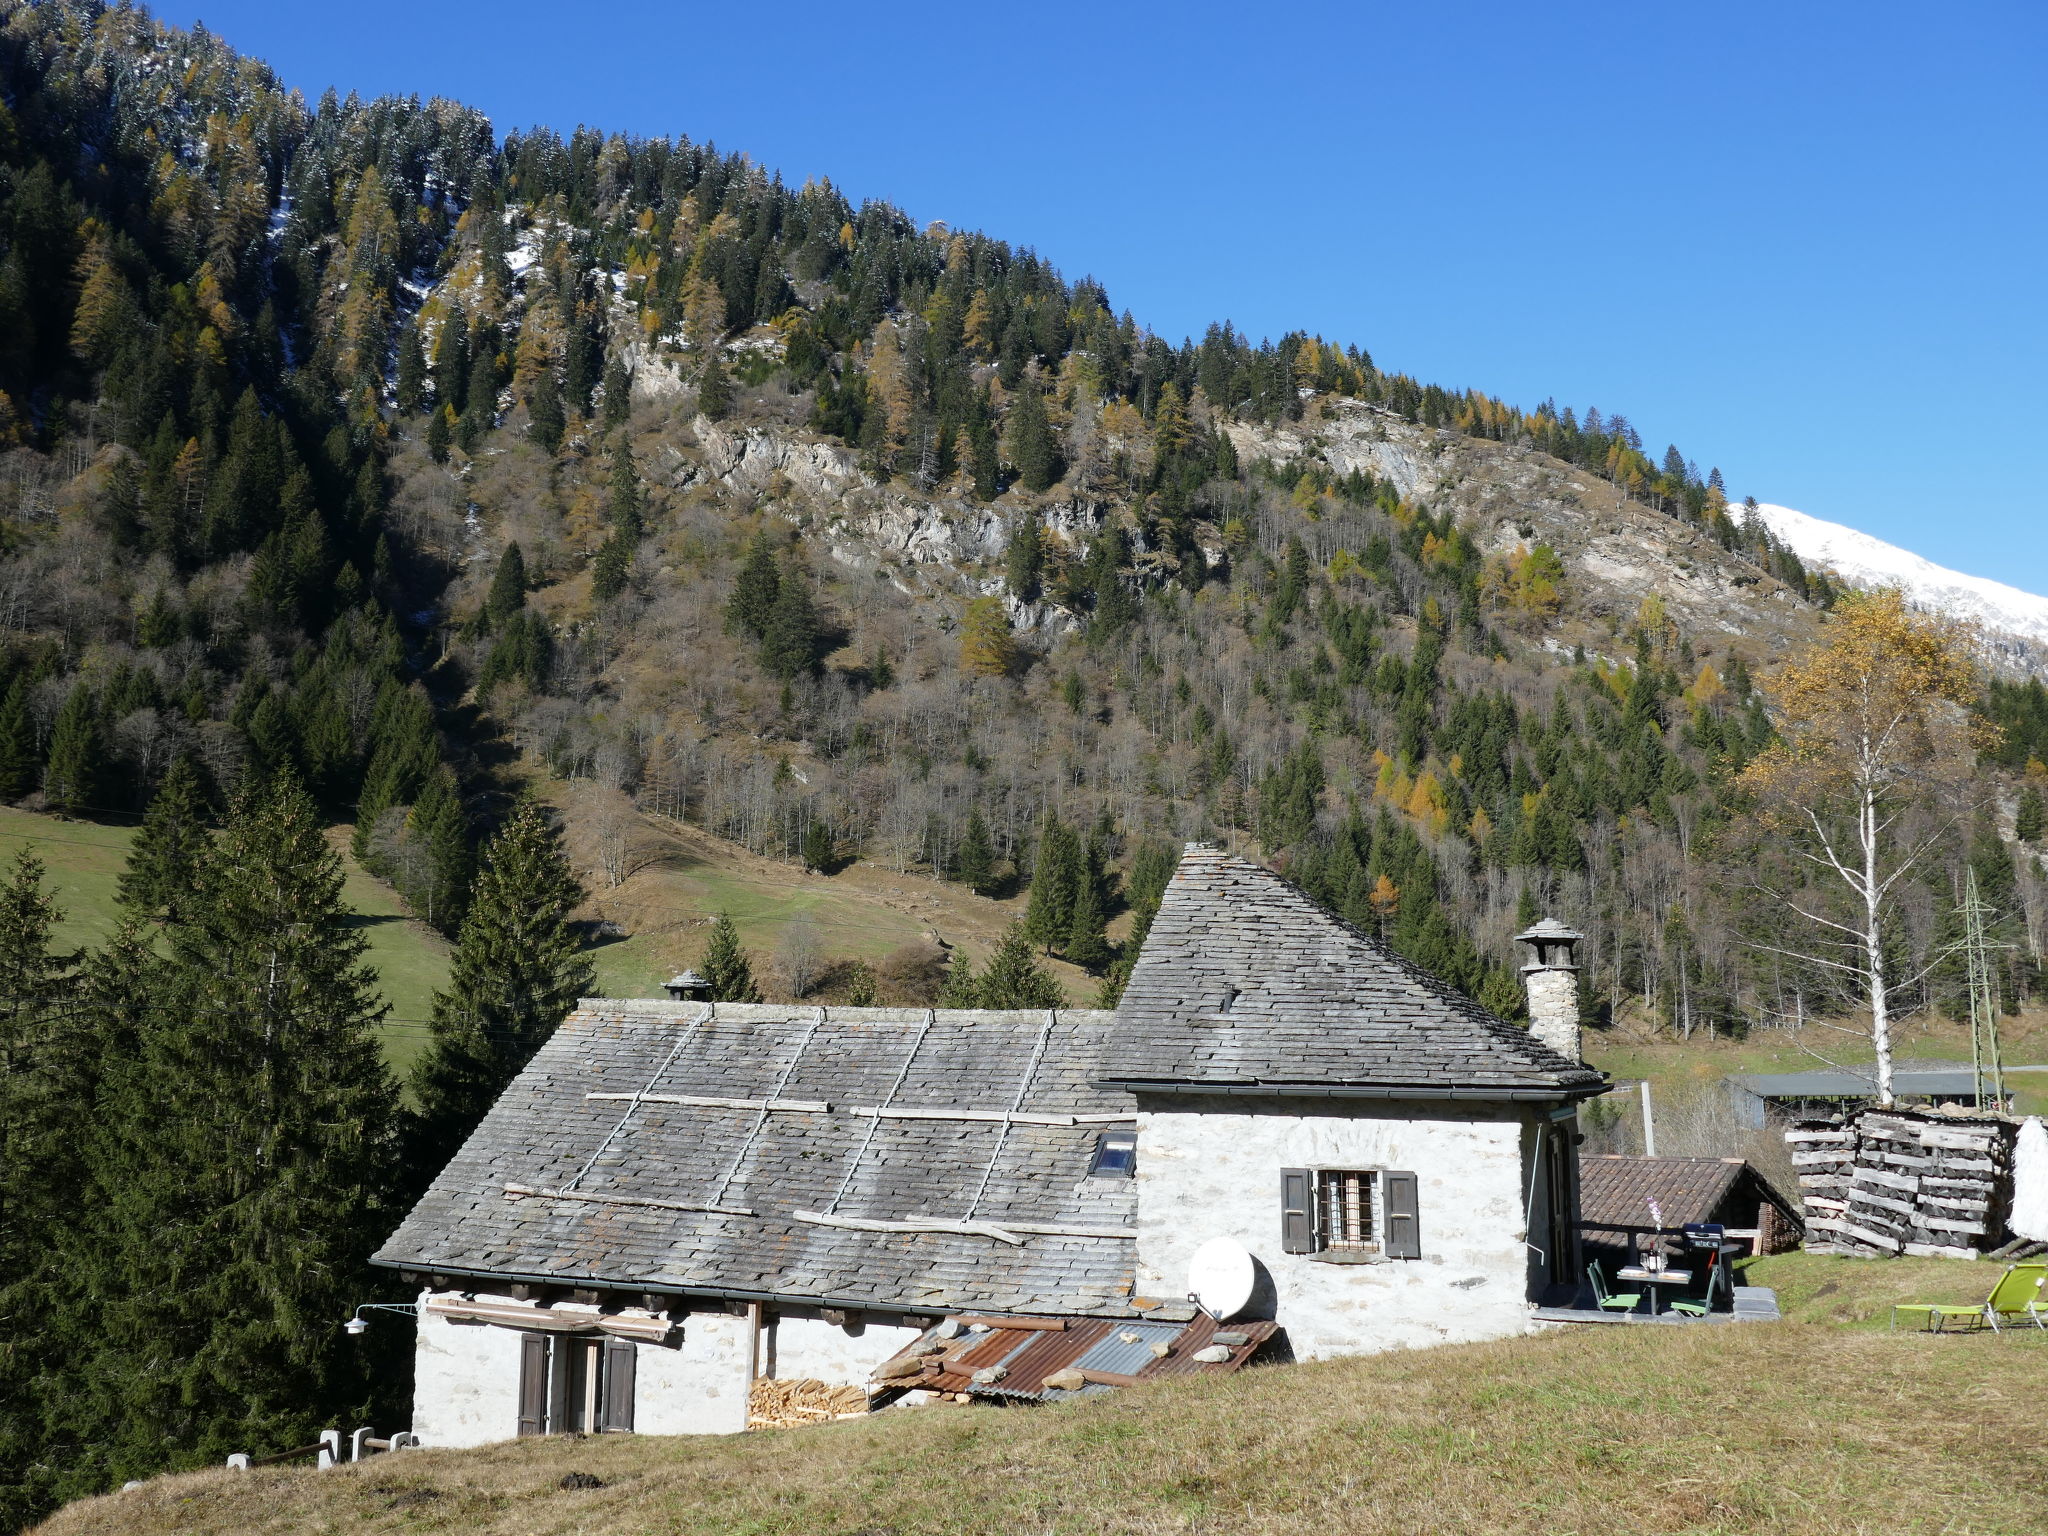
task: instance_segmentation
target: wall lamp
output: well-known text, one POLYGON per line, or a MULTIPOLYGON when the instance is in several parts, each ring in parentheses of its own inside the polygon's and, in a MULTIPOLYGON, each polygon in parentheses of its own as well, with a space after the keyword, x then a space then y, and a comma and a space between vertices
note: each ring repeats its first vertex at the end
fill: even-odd
POLYGON ((365 1311, 380 1310, 401 1313, 417 1318, 420 1310, 419 1303, 394 1304, 368 1303, 359 1305, 350 1319, 342 1325, 346 1333, 352 1336, 358 1336, 366 1332, 371 1321, 362 1315, 365 1311))

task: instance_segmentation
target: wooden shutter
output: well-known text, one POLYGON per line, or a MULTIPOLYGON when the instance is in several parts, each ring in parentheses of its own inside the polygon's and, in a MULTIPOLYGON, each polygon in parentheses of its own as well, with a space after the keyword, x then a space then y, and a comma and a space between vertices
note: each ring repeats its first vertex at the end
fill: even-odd
POLYGON ((547 1433, 561 1434, 572 1427, 572 1378, 576 1373, 572 1356, 573 1338, 564 1334, 547 1338, 550 1368, 547 1398, 547 1433))
POLYGON ((634 1408, 637 1347, 634 1340, 608 1337, 604 1342, 600 1429, 606 1431, 631 1431, 634 1427, 634 1408))
POLYGON ((1419 1224, 1419 1182, 1416 1173, 1404 1171, 1390 1171, 1382 1174, 1384 1201, 1385 1240, 1384 1253, 1389 1258, 1419 1259, 1421 1255, 1419 1224))
POLYGON ((1282 1198, 1283 1214, 1282 1251, 1288 1253, 1311 1253, 1317 1250, 1313 1175, 1308 1169, 1282 1169, 1282 1198))
POLYGON ((521 1334, 521 1360, 518 1399, 517 1435, 522 1437, 543 1435, 547 1428, 549 1341, 543 1334, 521 1334))

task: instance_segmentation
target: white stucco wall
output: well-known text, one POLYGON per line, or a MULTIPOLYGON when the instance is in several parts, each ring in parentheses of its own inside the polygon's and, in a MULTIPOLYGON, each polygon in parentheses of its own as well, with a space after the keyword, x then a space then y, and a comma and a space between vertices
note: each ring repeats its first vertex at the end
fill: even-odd
POLYGON ((1529 1330, 1531 1265, 1525 1238, 1529 1125, 1521 1115, 1432 1105, 1332 1101, 1341 1107, 1321 1111, 1294 1099, 1165 1099, 1140 1099, 1138 1178, 1138 1292, 1176 1300, 1185 1293, 1188 1257, 1208 1237, 1233 1236, 1261 1262, 1272 1277, 1276 1318, 1285 1328, 1297 1358, 1316 1358, 1507 1336, 1529 1330), (1418 1177, 1421 1259, 1337 1265, 1281 1251, 1281 1169, 1291 1167, 1413 1171, 1418 1177))
POLYGON ((842 1325, 827 1322, 814 1311, 785 1310, 773 1313, 765 1331, 762 1372, 784 1380, 816 1379, 830 1385, 866 1385, 874 1368, 914 1341, 921 1329, 872 1321, 842 1325))
POLYGON ((668 1345, 637 1344, 635 1430, 644 1434, 697 1434, 738 1433, 746 1429, 752 1373, 752 1325, 749 1318, 722 1313, 692 1313, 682 1320, 680 1343, 668 1345))
MULTIPOLYGON (((517 1437, 521 1330, 490 1324, 461 1323, 423 1313, 419 1321, 416 1348, 413 1430, 426 1446, 456 1448, 475 1446, 517 1437)), ((663 1434, 735 1433, 745 1430, 752 1373, 752 1323, 748 1317, 708 1312, 688 1314, 669 1344, 636 1343, 635 1428, 638 1433, 663 1434)))
MULTIPOLYGON (((520 1333, 509 1328, 457 1323, 423 1312, 417 1322, 413 1430, 427 1447, 470 1447, 516 1437, 521 1353, 520 1333)), ((421 1292, 422 1304, 436 1293, 421 1292)))

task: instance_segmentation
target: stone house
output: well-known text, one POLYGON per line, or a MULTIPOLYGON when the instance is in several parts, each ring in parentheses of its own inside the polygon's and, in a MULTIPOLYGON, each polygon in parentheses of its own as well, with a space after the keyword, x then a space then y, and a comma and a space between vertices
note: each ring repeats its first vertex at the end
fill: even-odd
POLYGON ((1524 1333, 1543 1294, 1578 1283, 1576 1104, 1606 1087, 1579 1059, 1568 931, 1531 930, 1534 1031, 1507 1024, 1330 914, 1275 874, 1210 847, 1189 845, 1118 1010, 988 1011, 588 1000, 564 1021, 375 1258, 420 1287, 414 1429, 428 1445, 457 1446, 556 1431, 724 1432, 744 1429, 754 1383, 767 1377, 862 1385, 937 1325, 1152 1334, 1180 1323, 1222 1340, 1189 1302, 1188 1259, 1203 1240, 1231 1237, 1254 1257, 1256 1283, 1240 1337, 1304 1359, 1524 1333))

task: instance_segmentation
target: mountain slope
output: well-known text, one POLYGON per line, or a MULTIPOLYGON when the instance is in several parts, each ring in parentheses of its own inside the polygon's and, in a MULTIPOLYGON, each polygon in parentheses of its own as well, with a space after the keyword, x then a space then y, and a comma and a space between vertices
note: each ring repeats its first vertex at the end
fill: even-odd
POLYGON ((1978 623, 1989 633, 2048 648, 2048 599, 1988 578, 1962 574, 1853 528, 1775 504, 1760 503, 1745 512, 1810 565, 1825 568, 1858 587, 1898 586, 1914 604, 1978 623))

